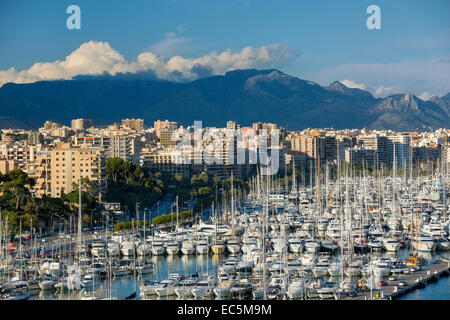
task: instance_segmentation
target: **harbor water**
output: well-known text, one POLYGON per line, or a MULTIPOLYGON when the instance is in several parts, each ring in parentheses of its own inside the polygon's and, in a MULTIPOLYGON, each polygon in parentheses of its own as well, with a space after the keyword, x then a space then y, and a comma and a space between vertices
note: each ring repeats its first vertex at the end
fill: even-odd
MULTIPOLYGON (((140 280, 152 280, 161 281, 168 278, 170 273, 176 273, 182 275, 188 275, 197 274, 201 275, 208 274, 212 275, 217 274, 217 270, 221 262, 227 259, 230 255, 196 255, 154 256, 146 258, 154 263, 154 273, 141 276, 136 275, 137 281, 132 273, 128 275, 110 279, 104 279, 95 287, 95 291, 103 298, 113 297, 117 299, 123 299, 137 293, 135 299, 140 299, 140 293, 138 284, 140 280)), ((400 300, 450 300, 450 277, 443 277, 436 282, 430 283, 426 287, 412 291, 398 298, 400 300)), ((53 291, 38 291, 30 296, 29 300, 47 300, 70 299, 78 299, 81 297, 80 292, 64 292, 63 294, 53 291)), ((419 254, 428 261, 432 262, 436 259, 450 259, 450 252, 430 253, 423 252, 419 254)), ((411 251, 404 249, 396 253, 383 252, 377 254, 382 257, 391 257, 394 255, 400 258, 404 258, 408 256, 411 251)), ((155 296, 154 299, 176 299, 176 296, 161 298, 155 296)))

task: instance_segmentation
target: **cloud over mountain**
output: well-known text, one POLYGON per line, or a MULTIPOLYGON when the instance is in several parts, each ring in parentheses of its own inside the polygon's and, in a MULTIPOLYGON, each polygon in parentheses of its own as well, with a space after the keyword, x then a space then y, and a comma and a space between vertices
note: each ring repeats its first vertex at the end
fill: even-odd
POLYGON ((7 70, 0 70, 0 86, 8 82, 21 83, 30 83, 42 80, 52 80, 63 79, 67 80, 79 75, 97 75, 106 74, 115 75, 119 73, 134 73, 152 71, 160 79, 176 81, 182 81, 193 80, 201 77, 222 74, 233 69, 259 68, 278 67, 290 62, 298 55, 287 47, 277 44, 272 44, 259 47, 246 47, 237 52, 233 52, 229 49, 219 53, 214 51, 197 58, 186 58, 179 56, 165 57, 150 51, 144 52, 138 55, 136 60, 132 61, 126 59, 122 54, 111 47, 108 42, 90 41, 83 44, 64 59, 51 62, 37 62, 28 69, 18 71, 13 67, 7 70))
POLYGON ((377 97, 384 97, 394 94, 404 92, 414 92, 420 95, 441 95, 450 91, 450 64, 446 62, 448 60, 444 58, 439 60, 434 59, 417 61, 406 60, 387 63, 352 63, 329 66, 305 75, 305 77, 321 84, 327 84, 337 79, 352 79, 342 81, 347 87, 369 90, 377 97))
POLYGON ((363 84, 361 84, 349 79, 345 79, 340 82, 346 86, 346 87, 351 88, 355 88, 363 90, 367 89, 365 88, 367 87, 363 84))

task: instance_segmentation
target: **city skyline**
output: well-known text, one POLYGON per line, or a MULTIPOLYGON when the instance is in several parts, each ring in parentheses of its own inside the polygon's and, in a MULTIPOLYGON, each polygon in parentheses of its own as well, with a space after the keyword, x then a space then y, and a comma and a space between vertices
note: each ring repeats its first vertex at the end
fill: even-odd
POLYGON ((293 305, 294 314, 311 300, 445 300, 450 298, 450 24, 450 0, 397 0, 132 0, 1 0, 0 13, 0 300, 90 300, 143 301, 163 308, 166 316, 220 318, 248 316, 281 318, 278 313, 293 305))

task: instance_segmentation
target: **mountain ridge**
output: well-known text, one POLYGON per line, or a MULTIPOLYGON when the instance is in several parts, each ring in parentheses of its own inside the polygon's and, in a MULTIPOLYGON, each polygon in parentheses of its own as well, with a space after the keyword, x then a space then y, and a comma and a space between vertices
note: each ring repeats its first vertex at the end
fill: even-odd
POLYGON ((28 84, 17 84, 9 83, 0 88, 0 128, 12 127, 35 128, 41 127, 46 119, 69 125, 71 120, 79 117, 92 119, 95 124, 101 125, 116 122, 123 118, 137 117, 144 118, 148 125, 158 119, 168 119, 190 125, 195 120, 202 120, 205 126, 223 126, 229 120, 234 120, 243 125, 250 125, 254 122, 274 122, 290 130, 299 130, 309 127, 358 128, 402 130, 433 129, 450 126, 450 93, 424 101, 411 93, 393 95, 383 98, 376 98, 370 92, 356 88, 346 87, 341 81, 336 81, 325 87, 311 81, 291 76, 275 69, 258 70, 254 69, 228 71, 225 75, 218 75, 187 82, 172 82, 155 79, 146 79, 144 74, 134 79, 131 74, 118 77, 78 77, 73 80, 41 81, 28 84))

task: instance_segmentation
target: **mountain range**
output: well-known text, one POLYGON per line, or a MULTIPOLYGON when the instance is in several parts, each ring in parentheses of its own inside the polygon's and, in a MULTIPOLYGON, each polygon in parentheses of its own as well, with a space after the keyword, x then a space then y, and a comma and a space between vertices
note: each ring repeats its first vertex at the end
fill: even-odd
POLYGON ((152 125, 153 121, 167 119, 181 122, 185 125, 191 125, 196 120, 203 120, 203 126, 218 126, 223 127, 228 120, 233 120, 244 126, 260 121, 276 123, 290 130, 300 130, 306 128, 356 128, 406 130, 420 130, 450 127, 450 92, 441 97, 435 96, 425 101, 410 93, 393 95, 383 98, 376 98, 370 92, 354 88, 349 88, 337 80, 327 87, 288 75, 278 70, 256 70, 252 69, 231 71, 223 75, 209 77, 185 83, 163 81, 158 79, 125 75, 114 76, 82 77, 71 80, 43 81, 27 84, 7 83, 0 88, 0 128, 40 128, 47 119, 69 125, 72 118, 91 118, 96 126, 118 122, 123 118, 144 118, 146 125, 152 125))

